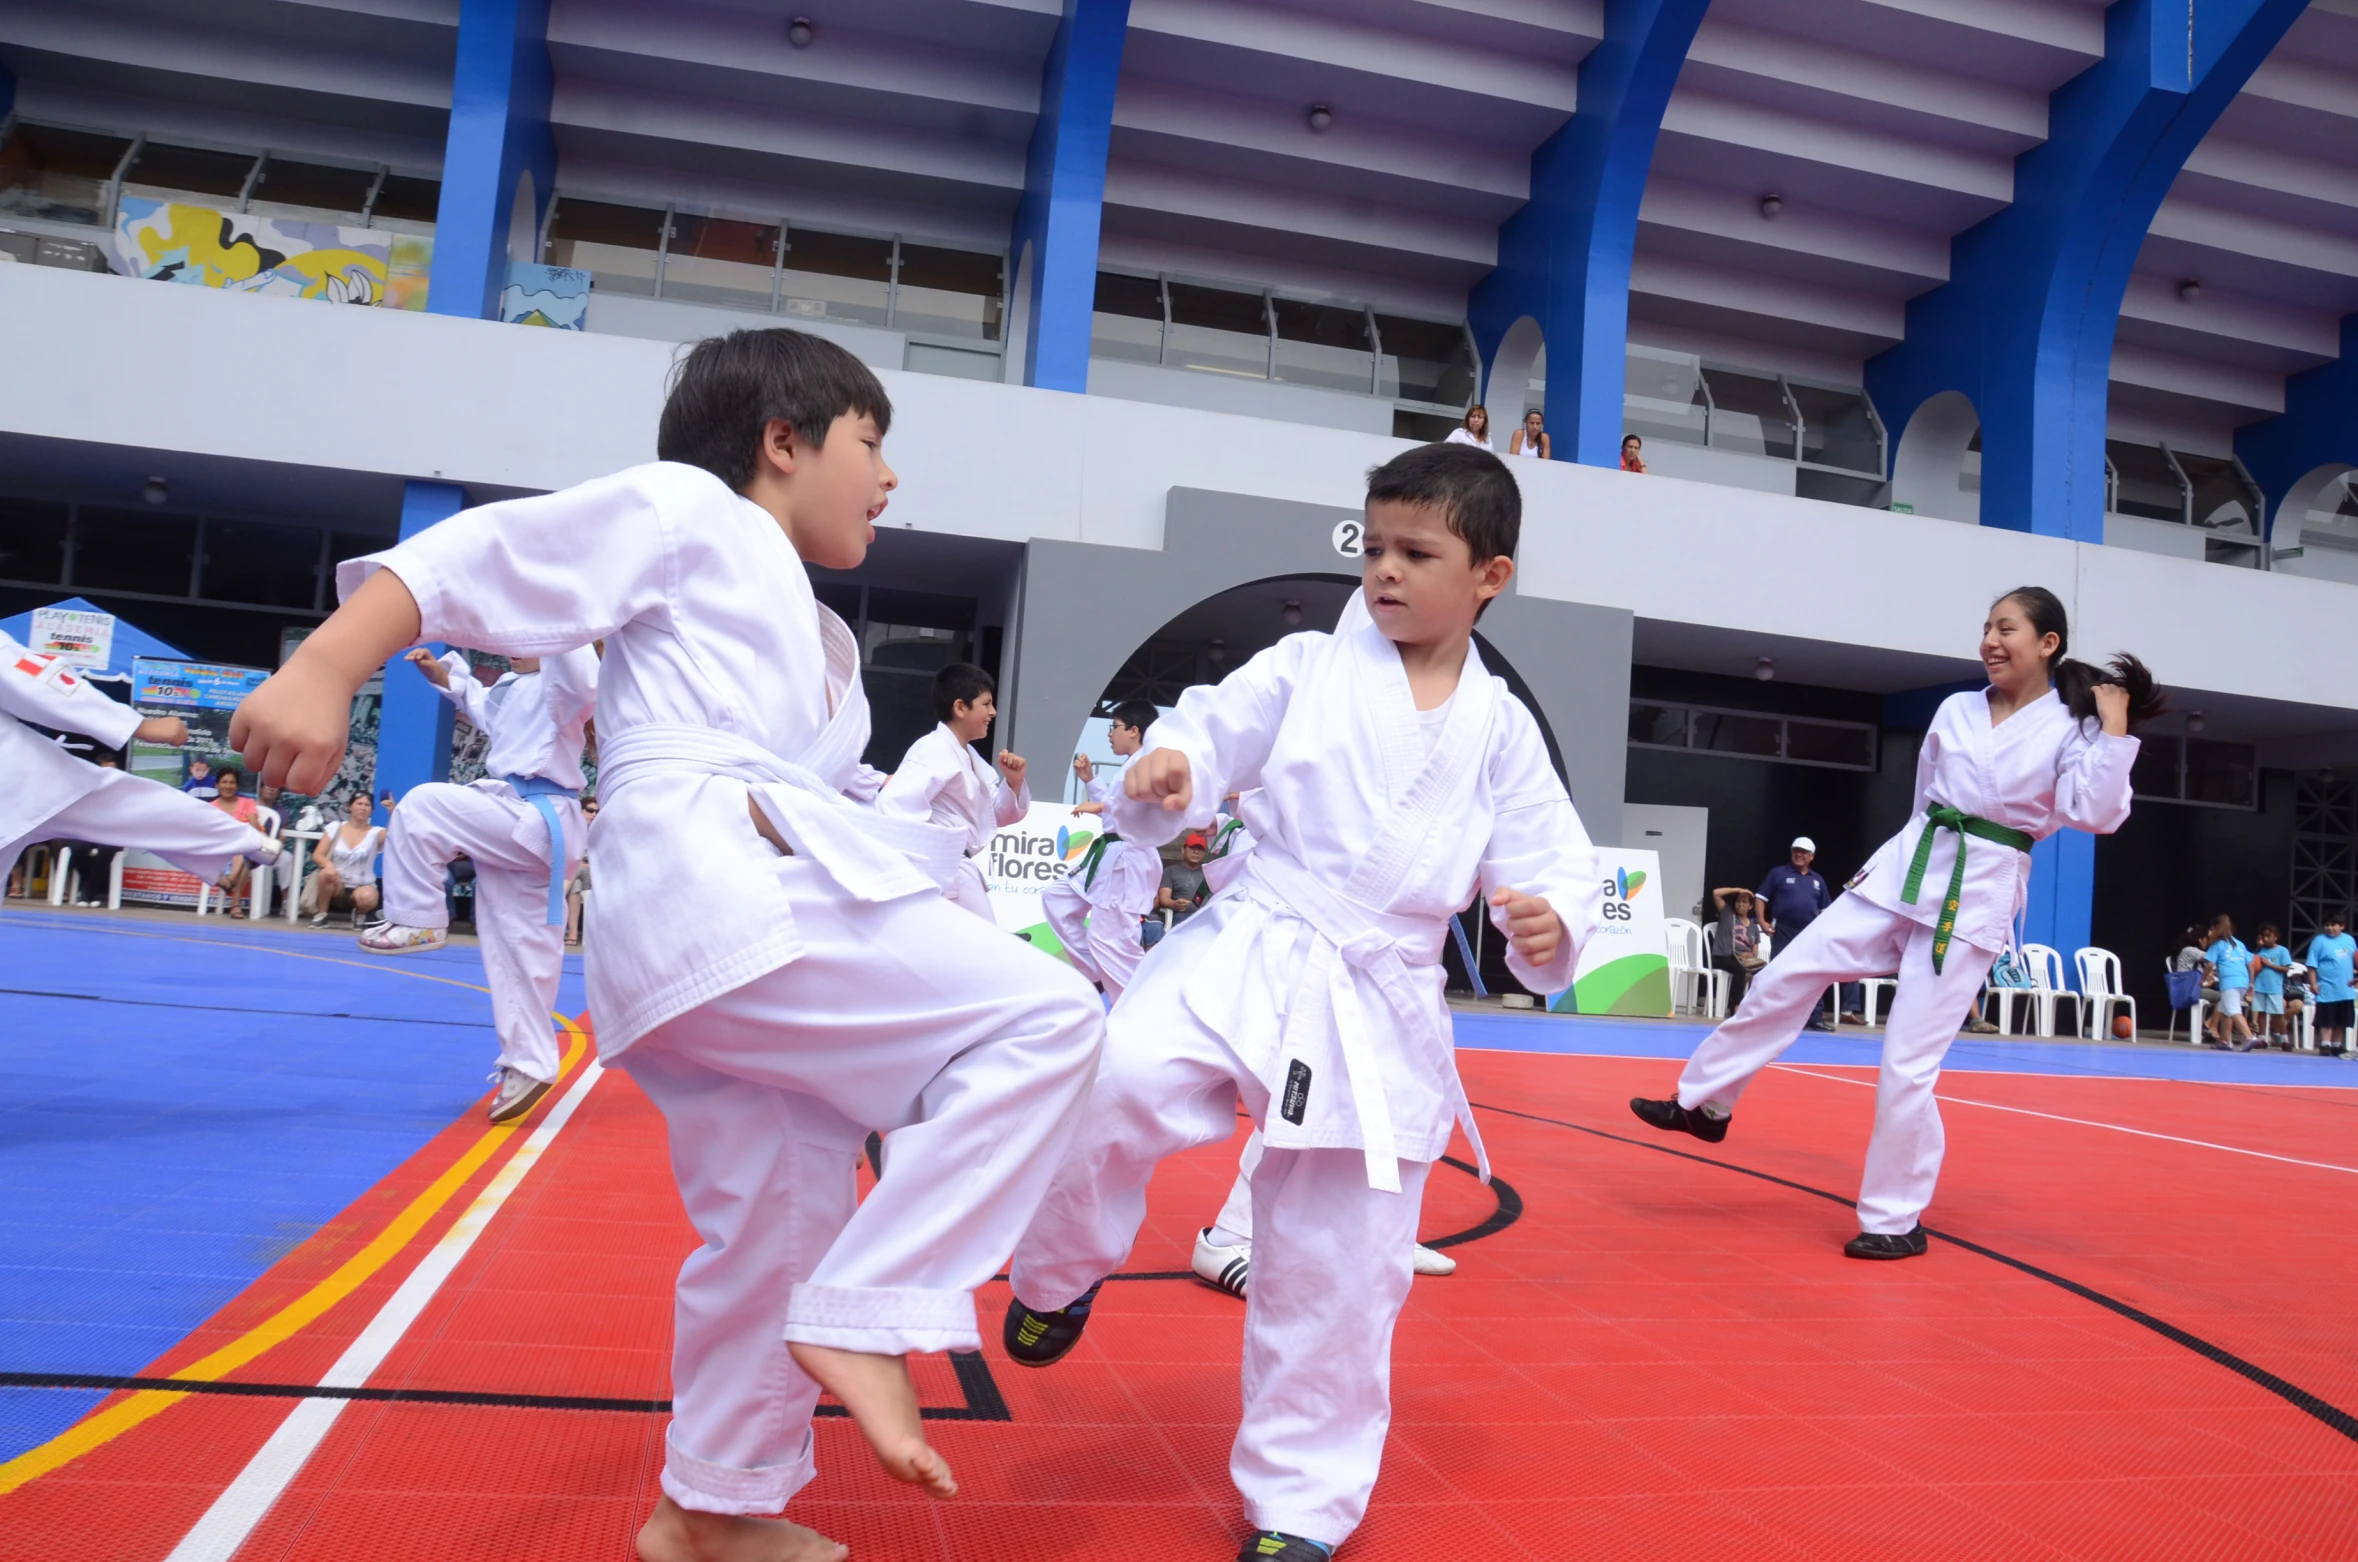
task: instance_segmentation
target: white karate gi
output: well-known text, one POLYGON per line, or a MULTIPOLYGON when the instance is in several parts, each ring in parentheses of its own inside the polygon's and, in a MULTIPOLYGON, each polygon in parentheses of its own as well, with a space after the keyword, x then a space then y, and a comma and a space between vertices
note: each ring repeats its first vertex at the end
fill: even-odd
POLYGON ((542 1082, 555 1082, 560 1063, 551 1017, 562 972, 564 923, 561 899, 555 921, 549 918, 552 872, 560 889, 581 862, 588 827, 579 807, 585 728, 595 709, 598 658, 585 646, 545 658, 533 674, 509 673, 488 689, 474 678, 465 657, 453 651, 443 658, 451 686, 438 692, 489 737, 484 776, 468 786, 429 782, 410 789, 393 812, 384 850, 384 913, 395 924, 423 929, 448 926, 445 877, 450 861, 463 854, 474 864, 476 921, 503 1064, 542 1082), (549 781, 573 794, 545 797, 559 823, 561 853, 553 860, 551 833, 542 813, 514 788, 514 780, 549 781))
POLYGON ((705 1244, 682 1267, 675 1314, 674 1409, 662 1486, 683 1507, 726 1513, 775 1513, 813 1473, 808 1415, 818 1392, 785 1350, 789 1340, 885 1354, 979 1346, 972 1292, 998 1269, 1037 1203, 1083 1104, 1103 1028, 1099 1001, 1071 972, 980 925, 940 893, 964 856, 961 833, 854 804, 869 727, 852 634, 814 601, 803 565, 772 517, 700 468, 656 462, 566 491, 474 509, 338 572, 346 596, 376 567, 393 569, 419 603, 422 636, 509 654, 552 655, 601 638, 598 921, 586 968, 601 1057, 629 1072, 665 1114, 682 1202, 705 1244), (883 1178, 855 1209, 854 1163, 870 1128, 893 1133, 883 1178), (749 801, 793 848, 783 856, 754 829, 749 801))
MULTIPOLYGON (((1079 863, 1042 891, 1043 915, 1073 964, 1115 999, 1132 983, 1145 952, 1140 924, 1152 912, 1163 869, 1158 853, 1144 844, 1121 838, 1108 843, 1098 859, 1094 874, 1085 874, 1079 863)), ((1089 801, 1110 805, 1120 800, 1128 759, 1117 765, 1100 765, 1087 787, 1089 801)), ((1111 811, 1098 817, 1102 829, 1120 835, 1111 811)))
POLYGON ((1255 1244, 1244 1357, 1244 1411, 1231 1466, 1252 1523, 1335 1545, 1356 1528, 1375 1480, 1387 1424, 1390 1331, 1407 1293, 1423 1185, 1455 1122, 1474 1128, 1456 1072, 1439 959, 1448 920, 1476 891, 1512 886, 1549 899, 1567 934, 1545 971, 1509 956, 1519 978, 1540 992, 1562 988, 1598 911, 1599 881, 1588 839, 1549 761, 1536 723, 1472 651, 1441 728, 1428 748, 1397 649, 1370 625, 1348 635, 1293 635, 1214 686, 1191 688, 1149 741, 1189 756, 1196 802, 1186 815, 1124 800, 1114 808, 1122 832, 1140 844, 1206 824, 1227 791, 1261 787, 1244 808, 1256 840, 1239 879, 1168 936, 1112 1012, 1105 1055, 1080 1133, 1013 1262, 1014 1291, 1032 1308, 1063 1307, 1124 1261, 1145 1214, 1147 1181, 1160 1158, 1230 1136, 1240 1095, 1267 1143, 1251 1182, 1255 1244))
POLYGON ((997 925, 983 874, 974 859, 987 848, 995 829, 1020 822, 1032 806, 1027 780, 1021 788, 1011 788, 995 767, 942 723, 913 743, 876 798, 876 806, 885 813, 932 821, 963 832, 966 854, 947 892, 950 901, 997 925))
POLYGON ((238 856, 259 863, 274 860, 278 847, 258 831, 176 788, 84 760, 19 724, 23 721, 87 736, 113 749, 127 746, 144 718, 139 712, 106 696, 60 659, 0 633, 0 805, 0 873, 12 867, 26 846, 48 839, 84 840, 154 852, 208 883, 216 882, 238 856))
POLYGON ((1897 971, 1899 980, 1885 1033, 1874 1120, 1857 1209, 1863 1232, 1901 1235, 1912 1231, 1934 1193, 1946 1141, 1933 1092, 1941 1065, 2025 902, 2031 858, 2000 843, 1938 830, 1915 903, 1905 899, 1905 879, 1924 832, 1929 801, 2044 839, 2067 826, 2104 834, 2117 830, 2131 812, 2130 772, 2140 743, 2076 722, 2052 690, 1992 727, 1986 691, 1952 695, 1939 707, 1920 753, 1910 822, 1882 846, 1850 888, 1753 978, 1739 1009, 1702 1043, 1679 1078, 1678 1099, 1690 1108, 1710 1103, 1731 1111, 1753 1077, 1791 1044, 1831 983, 1897 971), (1935 931, 1959 849, 1966 851, 1966 873, 1953 935, 1938 974, 1931 967, 1935 931))

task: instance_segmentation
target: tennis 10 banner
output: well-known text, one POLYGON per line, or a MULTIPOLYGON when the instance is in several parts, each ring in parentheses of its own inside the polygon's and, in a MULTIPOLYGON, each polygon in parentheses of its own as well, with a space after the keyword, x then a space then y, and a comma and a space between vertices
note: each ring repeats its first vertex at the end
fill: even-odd
POLYGON ((1596 849, 1603 884, 1599 928, 1580 952, 1571 989, 1551 996, 1547 1005, 1552 1012, 1667 1017, 1673 1012, 1659 853, 1652 850, 1596 849))

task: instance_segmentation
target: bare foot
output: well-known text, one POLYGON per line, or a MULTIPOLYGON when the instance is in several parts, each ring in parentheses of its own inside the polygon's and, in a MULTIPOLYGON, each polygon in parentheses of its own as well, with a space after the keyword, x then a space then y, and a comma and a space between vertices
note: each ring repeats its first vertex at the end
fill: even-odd
POLYGON ((637 1537, 637 1554, 642 1562, 847 1562, 849 1549, 803 1527, 781 1520, 724 1515, 682 1509, 667 1495, 661 1498, 637 1537))
POLYGON ((903 1357, 850 1351, 789 1341, 789 1349, 796 1362, 845 1407, 866 1436, 887 1473, 897 1480, 922 1487, 938 1499, 954 1495, 957 1487, 946 1461, 926 1443, 912 1380, 903 1357))

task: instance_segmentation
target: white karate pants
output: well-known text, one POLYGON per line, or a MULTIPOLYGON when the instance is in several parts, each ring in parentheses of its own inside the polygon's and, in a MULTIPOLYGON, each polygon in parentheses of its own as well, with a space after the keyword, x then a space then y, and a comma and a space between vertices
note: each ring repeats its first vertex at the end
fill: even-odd
POLYGON ((1104 989, 1109 998, 1117 998, 1134 980, 1145 953, 1140 921, 1152 907, 1161 872, 1159 855, 1150 850, 1120 841, 1100 863, 1097 883, 1087 892, 1069 875, 1047 886, 1042 893, 1043 915, 1075 966, 1104 989))
POLYGON ((979 867, 972 858, 968 858, 960 867, 945 892, 946 898, 953 904, 978 916, 996 926, 996 913, 990 901, 987 884, 979 867))
POLYGON ((1874 1120, 1857 1207, 1862 1232, 1904 1235, 1913 1229, 1934 1194, 1946 1141, 1934 1094, 1941 1063, 1978 998, 1996 954, 1952 938, 1940 973, 1931 968, 1933 929, 1848 893, 1843 895, 1754 977, 1739 1009, 1702 1043, 1679 1078, 1678 1100, 1691 1108, 1710 1102, 1732 1111, 1751 1079, 1792 1044, 1830 983, 1897 971, 1899 980, 1885 1033, 1874 1120))
POLYGON ((267 838, 214 806, 161 783, 123 771, 93 766, 91 775, 97 784, 21 837, 0 848, 0 874, 4 874, 27 846, 51 839, 81 840, 153 852, 208 883, 217 882, 237 857, 267 845, 267 838))
POLYGON ((883 1354, 980 1348, 973 1292, 993 1276, 1031 1217, 1084 1105, 1103 1033, 1099 999, 1070 972, 931 893, 877 905, 848 898, 814 862, 789 856, 778 862, 805 954, 670 1021, 613 1058, 663 1111, 682 1203, 704 1243, 683 1265, 675 1293, 674 1412, 662 1488, 684 1507, 723 1514, 777 1513, 814 1472, 808 1419, 818 1391, 788 1355, 788 1340, 883 1354), (870 1128, 890 1133, 883 1175, 864 1203, 855 1201, 855 1164, 870 1128))
POLYGON ((1224 1237, 1234 1239, 1220 1244, 1226 1246, 1251 1242, 1253 1232, 1252 1215, 1252 1178, 1263 1157, 1265 1144, 1257 1128, 1248 1138, 1240 1157, 1237 1175, 1213 1225, 1215 1240, 1224 1237))
MULTIPOLYGON (((1402 1162, 1398 1195, 1369 1188, 1364 1154, 1357 1149, 1267 1150, 1248 1180, 1254 1248, 1243 1357, 1244 1415, 1232 1449, 1231 1472, 1252 1524, 1338 1545, 1358 1526, 1377 1478, 1388 1420, 1392 1329, 1412 1283, 1413 1251, 1429 1163, 1402 1162)), ((1078 1133, 1012 1263, 1014 1292, 1035 1309, 1066 1306, 1126 1260, 1145 1216, 1147 1183, 1161 1158, 1232 1136, 1239 1096, 1258 1122, 1270 1103, 1260 1080, 1184 1005, 1180 988, 1212 939, 1174 936, 1109 1019, 1105 1054, 1078 1133)))
MULTIPOLYGON (((464 854, 474 863, 476 923, 503 1064, 542 1082, 555 1082, 561 1062, 553 1033, 553 1011, 563 963, 563 925, 547 923, 550 864, 546 825, 530 803, 513 795, 440 782, 413 787, 394 810, 384 846, 383 911, 393 923, 420 928, 447 928, 446 870, 453 859, 464 854)), ((565 830, 567 877, 579 864, 587 830, 573 799, 551 798, 565 830)))

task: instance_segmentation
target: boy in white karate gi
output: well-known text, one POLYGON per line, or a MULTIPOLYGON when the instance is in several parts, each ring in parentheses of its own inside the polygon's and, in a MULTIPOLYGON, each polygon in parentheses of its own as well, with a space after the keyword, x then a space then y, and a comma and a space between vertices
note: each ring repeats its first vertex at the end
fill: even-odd
POLYGON ((179 717, 146 717, 95 688, 59 657, 36 651, 0 632, 0 816, 0 868, 12 867, 28 845, 58 837, 155 852, 206 883, 216 882, 240 858, 258 866, 276 861, 278 845, 210 803, 163 784, 89 762, 20 724, 25 722, 86 736, 113 749, 138 741, 176 747, 188 742, 188 728, 179 717))
POLYGON ((1109 742, 1120 764, 1100 768, 1084 755, 1075 757, 1074 770, 1087 788, 1088 799, 1075 807, 1075 814, 1098 814, 1105 829, 1080 860, 1042 891, 1042 914, 1073 964, 1115 1001, 1133 979, 1144 956, 1142 921, 1152 910, 1163 867, 1155 849, 1124 841, 1107 808, 1121 795, 1122 779, 1157 715, 1156 706, 1142 699, 1118 704, 1111 716, 1109 742))
POLYGON ((384 921, 358 936, 362 949, 387 956, 444 948, 449 915, 444 886, 449 863, 463 854, 474 864, 476 920, 501 1051, 488 1118, 496 1124, 528 1114, 555 1083, 561 1062, 552 1031, 552 1013, 563 968, 564 885, 581 863, 588 828, 579 808, 585 731, 595 709, 598 660, 594 648, 582 646, 543 658, 520 657, 489 687, 477 679, 463 654, 453 651, 438 660, 421 647, 407 657, 447 701, 488 737, 484 776, 468 786, 429 782, 410 789, 393 813, 384 848, 384 921))
POLYGON ((314 788, 337 763, 348 696, 389 655, 424 638, 541 657, 604 639, 599 691, 598 931, 587 960, 601 1058, 626 1071, 665 1114, 681 1198, 705 1245, 682 1266, 675 1319, 674 1405, 659 1503, 637 1540, 645 1561, 841 1559, 844 1549, 798 1526, 770 1519, 814 1474, 810 1416, 822 1387, 843 1402, 891 1475, 945 1497, 956 1489, 945 1462, 926 1442, 905 1354, 978 1346, 973 1291, 994 1274, 1035 1208, 1084 1103, 1104 1025, 1097 996, 1058 963, 1029 958, 942 894, 964 857, 964 832, 855 804, 869 724, 852 633, 815 602, 804 567, 856 568, 896 480, 880 454, 891 407, 875 375, 840 347, 800 332, 761 329, 697 343, 681 363, 659 427, 658 460, 566 491, 473 509, 338 572, 344 606, 238 712, 231 735, 268 779, 314 788), (884 1174, 862 1202, 854 1169, 870 1128, 893 1134, 884 1174))
POLYGON ((1004 1342, 1018 1363, 1046 1366, 1073 1348, 1104 1278, 1125 1260, 1145 1214, 1147 1181, 1162 1157, 1230 1137, 1240 1095, 1267 1144, 1251 1179, 1255 1248, 1243 1360, 1244 1413, 1230 1467, 1255 1533, 1240 1555, 1256 1562, 1319 1562, 1358 1525, 1375 1480, 1388 1421, 1390 1334, 1407 1294, 1423 1185, 1457 1122, 1481 1150, 1456 1072, 1439 960, 1450 916, 1482 887, 1519 979, 1539 992, 1565 987, 1600 900, 1594 854, 1530 714, 1483 665, 1470 636, 1481 608, 1507 585, 1519 529, 1519 494, 1502 461, 1481 449, 1437 444, 1406 452, 1370 475, 1362 585, 1373 623, 1288 637, 1215 686, 1190 688, 1131 767, 1111 816, 1134 843, 1204 826, 1227 792, 1262 788, 1247 810, 1256 840, 1238 879, 1168 937, 1111 1014, 1105 1055, 1081 1130, 1015 1257, 1004 1342))
POLYGON ((1023 757, 1001 750, 994 768, 973 750, 995 721, 995 682, 987 671, 971 664, 951 663, 936 675, 932 697, 939 725, 913 743, 876 798, 876 806, 885 813, 933 822, 962 832, 966 854, 947 892, 950 901, 997 925, 984 877, 973 859, 988 847, 993 830, 1022 821, 1032 805, 1023 757))

